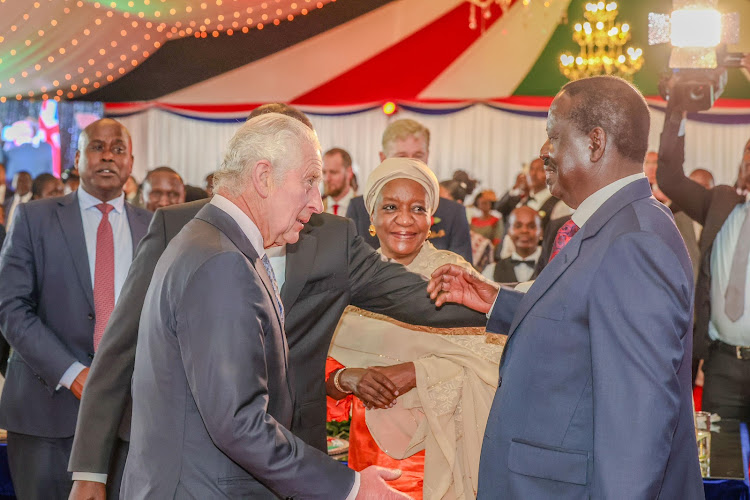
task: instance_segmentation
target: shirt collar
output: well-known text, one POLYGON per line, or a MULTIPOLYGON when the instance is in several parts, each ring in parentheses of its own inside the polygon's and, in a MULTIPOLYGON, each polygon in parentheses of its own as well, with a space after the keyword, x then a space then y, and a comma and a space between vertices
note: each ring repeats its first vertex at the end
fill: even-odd
POLYGON ((20 203, 25 203, 31 200, 32 196, 32 192, 29 192, 25 195, 20 195, 17 193, 14 194, 14 197, 19 200, 20 203))
MULTIPOLYGON (((81 185, 77 191, 78 195, 79 205, 82 211, 90 209, 103 202, 87 192, 86 192, 81 185)), ((112 206, 115 212, 119 214, 123 212, 124 208, 124 201, 125 199, 124 192, 121 192, 120 196, 114 199, 107 201, 106 203, 112 206)))
POLYGON ((629 184, 645 177, 644 173, 637 173, 620 179, 602 188, 591 195, 582 202, 571 217, 574 222, 580 229, 590 217, 610 198, 617 192, 629 184))
POLYGON ((527 261, 532 261, 537 262, 540 256, 542 251, 541 247, 537 246, 537 248, 534 253, 529 256, 525 258, 521 257, 515 250, 512 254, 511 257, 512 260, 527 261))
POLYGON ((548 187, 544 187, 543 189, 534 194, 530 194, 529 197, 540 203, 540 205, 547 201, 552 195, 548 187))
POLYGON ((228 199, 218 194, 214 195, 209 203, 223 211, 233 219, 239 226, 252 245, 258 256, 262 258, 266 253, 264 248, 262 234, 257 226, 250 217, 246 214, 235 204, 228 199))
POLYGON ((328 206, 338 205, 340 206, 348 203, 355 195, 354 190, 350 187, 346 195, 343 196, 340 200, 336 201, 330 195, 326 197, 330 200, 328 206))

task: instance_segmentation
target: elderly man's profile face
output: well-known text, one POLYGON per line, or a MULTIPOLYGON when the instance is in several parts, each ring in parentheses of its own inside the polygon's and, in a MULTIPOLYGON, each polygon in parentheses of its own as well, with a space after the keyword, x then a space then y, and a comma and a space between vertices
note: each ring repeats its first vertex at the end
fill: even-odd
POLYGON ((274 186, 268 200, 268 225, 270 240, 273 244, 279 246, 289 243, 294 243, 298 241, 300 232, 314 213, 321 213, 323 208, 319 185, 322 179, 322 160, 319 152, 310 144, 305 144, 297 161, 299 165, 286 171, 281 182, 274 186))
POLYGON ((547 131, 548 139, 541 148, 540 157, 544 162, 546 181, 552 195, 560 199, 572 208, 577 208, 580 201, 576 195, 576 185, 587 175, 585 161, 589 155, 589 139, 587 135, 579 131, 569 117, 575 103, 569 96, 562 92, 554 100, 550 108, 547 121, 547 131))

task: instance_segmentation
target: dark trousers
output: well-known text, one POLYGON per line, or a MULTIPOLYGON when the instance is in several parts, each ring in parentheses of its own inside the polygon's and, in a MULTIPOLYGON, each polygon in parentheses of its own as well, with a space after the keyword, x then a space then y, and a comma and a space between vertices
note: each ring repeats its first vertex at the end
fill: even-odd
POLYGON ((750 360, 742 360, 727 352, 712 348, 703 368, 705 376, 702 406, 703 410, 718 414, 723 418, 736 419, 750 423, 750 360))
POLYGON ((72 473, 66 471, 72 448, 73 438, 46 438, 9 432, 7 438, 8 460, 17 500, 67 500, 72 486, 72 473))

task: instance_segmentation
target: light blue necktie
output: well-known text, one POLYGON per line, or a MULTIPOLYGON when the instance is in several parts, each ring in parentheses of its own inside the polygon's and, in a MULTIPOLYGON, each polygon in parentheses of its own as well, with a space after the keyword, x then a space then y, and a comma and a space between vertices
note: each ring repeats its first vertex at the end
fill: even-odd
POLYGON ((282 328, 284 325, 285 319, 284 314, 284 310, 280 295, 280 294, 274 271, 267 255, 265 253, 261 259, 267 274, 271 280, 272 286, 277 304, 277 309, 281 320, 282 328))

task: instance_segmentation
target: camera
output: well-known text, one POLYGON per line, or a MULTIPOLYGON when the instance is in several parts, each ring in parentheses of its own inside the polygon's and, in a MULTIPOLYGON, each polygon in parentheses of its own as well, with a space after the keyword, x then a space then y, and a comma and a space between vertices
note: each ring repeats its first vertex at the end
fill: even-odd
POLYGON ((662 74, 659 83, 659 93, 665 100, 679 103, 682 109, 689 112, 696 112, 710 109, 723 92, 727 82, 727 68, 740 66, 745 53, 736 53, 724 52, 717 54, 718 62, 717 68, 711 69, 698 68, 676 69, 662 74))

